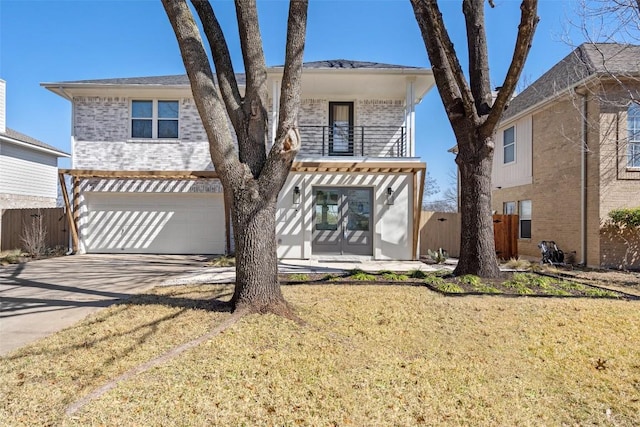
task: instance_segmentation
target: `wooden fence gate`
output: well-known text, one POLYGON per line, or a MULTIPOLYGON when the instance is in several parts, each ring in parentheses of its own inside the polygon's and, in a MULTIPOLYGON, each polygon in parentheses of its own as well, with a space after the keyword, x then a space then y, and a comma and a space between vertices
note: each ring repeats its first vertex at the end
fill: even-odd
POLYGON ((69 229, 64 208, 37 208, 35 209, 7 209, 1 211, 0 224, 0 250, 4 250, 23 249, 23 245, 21 239, 24 234, 25 228, 31 226, 33 220, 40 215, 43 221, 43 225, 46 231, 45 242, 47 248, 54 248, 58 246, 68 247, 69 239, 69 229))
POLYGON ((518 232, 518 215, 509 215, 498 214, 493 215, 494 235, 496 250, 496 254, 499 259, 507 260, 518 257, 518 248, 517 244, 518 232))

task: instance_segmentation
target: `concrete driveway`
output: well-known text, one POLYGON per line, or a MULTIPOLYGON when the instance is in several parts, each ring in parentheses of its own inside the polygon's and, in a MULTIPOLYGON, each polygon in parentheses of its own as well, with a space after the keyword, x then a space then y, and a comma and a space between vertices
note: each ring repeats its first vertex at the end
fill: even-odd
POLYGON ((123 299, 179 276, 196 272, 203 267, 205 258, 200 256, 155 255, 74 255, 0 267, 0 355, 4 355, 13 350, 45 336, 72 325, 89 314, 123 299))

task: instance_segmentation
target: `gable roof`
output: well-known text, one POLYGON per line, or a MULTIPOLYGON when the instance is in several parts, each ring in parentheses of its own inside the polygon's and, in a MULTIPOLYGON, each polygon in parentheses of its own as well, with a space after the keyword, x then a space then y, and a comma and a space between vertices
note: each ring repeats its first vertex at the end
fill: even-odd
POLYGON ((58 157, 70 157, 69 154, 39 140, 9 128, 6 128, 6 132, 0 132, 0 139, 10 140, 8 142, 16 141, 23 144, 31 146, 37 149, 51 152, 58 157))
MULTIPOLYGON (((176 75, 141 77, 120 78, 98 79, 67 81, 56 83, 43 83, 42 86, 69 85, 130 85, 153 86, 191 86, 187 74, 176 75)), ((413 70, 420 71, 427 70, 426 68, 371 62, 359 61, 340 59, 307 62, 303 64, 303 69, 317 70, 328 69, 390 70, 413 70)), ((240 86, 246 83, 245 73, 236 73, 236 78, 240 86)), ((282 65, 273 67, 269 67, 268 70, 275 70, 284 66, 282 65)))
POLYGON ((522 92, 511 100, 508 109, 503 113, 502 122, 513 117, 532 107, 558 95, 568 89, 580 84, 590 78, 606 75, 640 75, 640 46, 636 45, 612 43, 584 43, 555 65, 522 92))

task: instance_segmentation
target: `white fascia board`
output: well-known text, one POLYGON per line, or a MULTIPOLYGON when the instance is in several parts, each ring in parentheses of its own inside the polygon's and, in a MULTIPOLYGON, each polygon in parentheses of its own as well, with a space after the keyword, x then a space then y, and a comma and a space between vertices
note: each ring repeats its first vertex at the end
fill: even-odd
POLYGON ((0 135, 0 141, 16 145, 27 148, 32 150, 37 151, 56 156, 56 157, 69 158, 72 156, 68 154, 60 151, 57 151, 38 146, 29 143, 14 139, 4 135, 0 135))

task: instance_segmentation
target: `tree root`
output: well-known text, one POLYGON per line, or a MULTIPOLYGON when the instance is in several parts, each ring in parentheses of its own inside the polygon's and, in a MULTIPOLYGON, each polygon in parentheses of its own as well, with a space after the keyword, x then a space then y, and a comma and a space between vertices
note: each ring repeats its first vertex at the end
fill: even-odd
POLYGON ((143 364, 133 368, 117 377, 68 406, 65 411, 66 416, 72 416, 79 410, 92 401, 100 397, 117 386, 120 383, 163 363, 179 355, 185 351, 197 346, 221 333, 238 322, 246 313, 244 312, 235 311, 231 316, 209 332, 193 340, 183 344, 143 364))
POLYGON ((297 315, 289 303, 284 300, 278 300, 268 304, 254 305, 250 303, 237 303, 234 310, 234 314, 238 313, 242 316, 253 314, 273 314, 295 322, 297 324, 301 326, 305 325, 307 323, 297 315))

